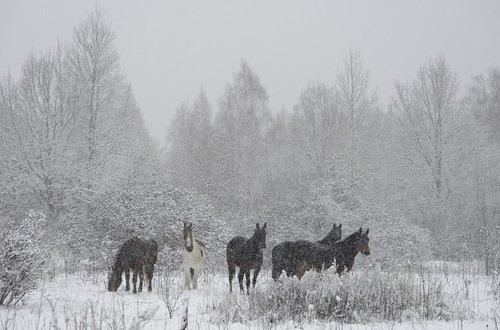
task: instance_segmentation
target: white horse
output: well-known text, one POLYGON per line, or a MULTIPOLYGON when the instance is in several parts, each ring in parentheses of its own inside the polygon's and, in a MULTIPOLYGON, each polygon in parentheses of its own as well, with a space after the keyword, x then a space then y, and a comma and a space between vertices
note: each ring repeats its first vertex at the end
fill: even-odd
POLYGON ((185 276, 185 285, 189 291, 192 285, 192 289, 197 289, 197 282, 199 274, 201 269, 202 263, 205 258, 205 247, 202 241, 194 238, 192 230, 192 224, 186 225, 188 224, 184 223, 184 227, 183 234, 184 238, 183 261, 183 268, 185 276))

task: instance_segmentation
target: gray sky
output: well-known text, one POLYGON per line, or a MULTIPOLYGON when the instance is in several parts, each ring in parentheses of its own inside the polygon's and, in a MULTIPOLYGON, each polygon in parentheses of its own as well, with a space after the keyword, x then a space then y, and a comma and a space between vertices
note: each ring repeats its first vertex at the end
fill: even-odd
POLYGON ((372 90, 377 89, 383 106, 389 103, 395 80, 404 82, 414 79, 420 66, 435 55, 444 55, 452 70, 457 73, 462 88, 469 84, 471 76, 486 73, 488 68, 500 65, 500 0, 368 1, 212 1, 125 1, 121 0, 83 1, 53 0, 0 0, 0 76, 10 72, 18 77, 21 66, 29 53, 46 51, 60 40, 70 40, 74 29, 98 3, 117 36, 115 44, 121 57, 120 63, 131 84, 147 125, 155 139, 164 143, 167 128, 177 107, 184 102, 193 102, 203 86, 215 112, 226 84, 231 82, 243 59, 260 78, 270 97, 271 110, 292 109, 300 93, 312 80, 333 84, 346 56, 350 49, 361 51, 365 68, 369 70, 372 90))

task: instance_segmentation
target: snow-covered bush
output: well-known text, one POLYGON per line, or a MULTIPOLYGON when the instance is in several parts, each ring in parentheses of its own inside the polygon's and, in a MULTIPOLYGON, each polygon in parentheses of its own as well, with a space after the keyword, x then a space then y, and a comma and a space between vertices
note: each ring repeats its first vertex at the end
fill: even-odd
MULTIPOLYGON (((348 273, 339 278, 333 270, 319 274, 315 272, 307 272, 302 279, 282 277, 277 283, 269 283, 265 290, 255 292, 248 297, 248 308, 242 310, 238 304, 227 304, 221 301, 221 305, 240 309, 238 312, 229 310, 221 310, 225 318, 237 315, 237 319, 229 319, 229 323, 243 320, 265 320, 269 324, 282 324, 291 320, 295 323, 300 324, 309 323, 313 320, 328 322, 338 321, 348 323, 383 322, 402 322, 412 320, 449 320, 452 316, 452 307, 447 305, 441 279, 433 277, 428 273, 416 274, 411 274, 403 272, 385 272, 375 269, 368 274, 364 271, 348 273)), ((230 296, 226 299, 236 299, 230 296)))
POLYGON ((301 185, 289 190, 281 207, 274 210, 282 212, 282 216, 275 217, 269 227, 275 230, 272 235, 268 235, 268 246, 271 251, 273 246, 285 240, 294 240, 303 239, 315 241, 321 239, 334 223, 342 223, 343 237, 346 237, 361 227, 370 229, 370 243, 371 255, 365 258, 360 256, 356 257, 354 268, 367 266, 372 267, 374 263, 378 263, 382 268, 398 268, 409 264, 413 265, 432 259, 432 242, 428 231, 417 226, 397 211, 390 212, 381 208, 374 206, 363 199, 362 195, 354 190, 350 190, 345 182, 341 180, 328 180, 324 182, 318 182, 308 185, 301 185))
POLYGON ((7 305, 16 304, 22 300, 25 296, 38 288, 40 278, 46 258, 46 252, 42 243, 43 227, 45 223, 45 214, 37 212, 30 212, 18 225, 4 221, 3 225, 7 228, 0 232, 0 305, 7 305))
POLYGON ((417 265, 432 259, 432 242, 428 230, 418 227, 398 212, 386 212, 380 209, 367 207, 360 213, 365 220, 363 226, 370 229, 370 247, 371 253, 369 257, 365 258, 357 257, 355 264, 372 263, 378 263, 383 269, 392 268, 400 268, 409 265, 417 265))
POLYGON ((131 237, 136 236, 155 239, 159 245, 158 266, 163 267, 179 267, 181 260, 181 254, 183 247, 183 222, 192 222, 194 235, 205 243, 207 250, 207 259, 206 263, 223 261, 224 248, 228 239, 227 231, 220 218, 215 216, 215 212, 208 199, 204 197, 170 185, 161 183, 137 184, 124 187, 112 189, 92 202, 89 208, 88 217, 88 225, 82 244, 78 248, 83 250, 82 255, 97 256, 102 266, 107 266, 114 256, 120 244, 131 237))

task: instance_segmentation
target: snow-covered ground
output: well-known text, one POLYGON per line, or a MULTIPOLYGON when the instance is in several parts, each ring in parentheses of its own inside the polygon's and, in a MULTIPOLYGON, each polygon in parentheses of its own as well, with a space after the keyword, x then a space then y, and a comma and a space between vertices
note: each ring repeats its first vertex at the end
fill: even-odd
MULTIPOLYGON (((499 297, 494 285, 500 285, 499 277, 474 274, 456 271, 451 268, 439 268, 436 275, 450 300, 449 307, 466 311, 461 319, 456 317, 448 320, 435 320, 429 321, 414 319, 402 322, 382 322, 372 321, 353 324, 320 321, 313 317, 299 323, 290 319, 270 324, 268 319, 245 319, 245 313, 239 313, 239 309, 247 309, 250 303, 249 296, 238 293, 229 294, 227 274, 202 272, 198 290, 187 291, 182 289, 182 274, 178 271, 166 277, 160 273, 155 274, 152 292, 133 293, 124 291, 124 282, 116 293, 106 292, 106 274, 84 274, 59 275, 50 280, 46 279, 38 290, 21 305, 13 307, 0 307, 0 329, 181 329, 187 314, 188 329, 391 329, 498 329, 500 325, 499 297), (173 314, 170 319, 169 309, 173 314), (233 314, 240 314, 237 319, 233 314)), ((256 294, 268 294, 276 285, 265 270, 258 279, 256 294)), ((237 285, 237 278, 232 285, 237 285)))

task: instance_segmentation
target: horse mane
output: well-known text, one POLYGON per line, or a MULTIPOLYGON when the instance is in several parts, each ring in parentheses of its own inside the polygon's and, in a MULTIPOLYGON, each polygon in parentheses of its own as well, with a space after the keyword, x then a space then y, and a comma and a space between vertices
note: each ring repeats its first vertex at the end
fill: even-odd
POLYGON ((355 231, 355 232, 351 234, 343 239, 335 243, 337 244, 334 245, 350 245, 359 240, 361 236, 361 234, 359 231, 355 231))
POLYGON ((192 252, 194 248, 194 243, 197 243, 199 246, 204 247, 205 247, 204 243, 200 240, 194 237, 194 234, 192 230, 192 224, 186 225, 186 222, 184 225, 184 231, 188 231, 188 235, 191 239, 191 246, 187 247, 186 245, 186 241, 184 238, 184 247, 188 252, 192 252))

